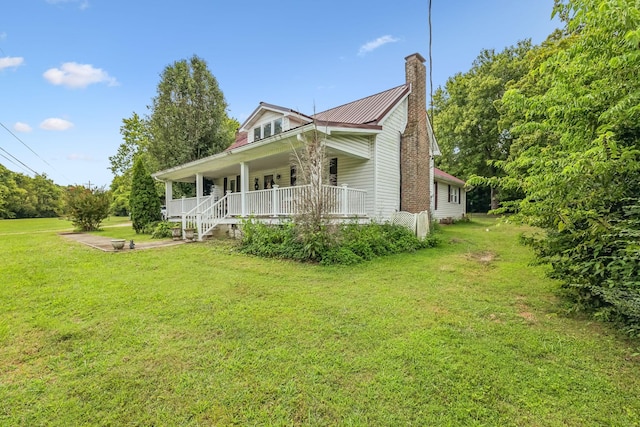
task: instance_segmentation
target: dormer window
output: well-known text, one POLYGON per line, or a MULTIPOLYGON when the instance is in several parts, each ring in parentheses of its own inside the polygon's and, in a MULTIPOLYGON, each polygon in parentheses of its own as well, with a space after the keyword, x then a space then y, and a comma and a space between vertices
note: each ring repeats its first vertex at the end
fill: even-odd
POLYGON ((264 123, 261 125, 254 128, 254 136, 253 140, 256 141, 281 133, 283 130, 283 118, 279 118, 272 121, 264 123))

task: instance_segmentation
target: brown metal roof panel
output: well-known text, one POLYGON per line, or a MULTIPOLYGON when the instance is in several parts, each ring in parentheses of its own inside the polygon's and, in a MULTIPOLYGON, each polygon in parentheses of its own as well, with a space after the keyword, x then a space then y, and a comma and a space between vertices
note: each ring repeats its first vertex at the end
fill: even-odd
POLYGON ((316 114, 314 118, 318 120, 335 122, 361 124, 372 123, 376 123, 383 118, 399 99, 409 91, 409 86, 405 84, 386 91, 357 100, 316 114))

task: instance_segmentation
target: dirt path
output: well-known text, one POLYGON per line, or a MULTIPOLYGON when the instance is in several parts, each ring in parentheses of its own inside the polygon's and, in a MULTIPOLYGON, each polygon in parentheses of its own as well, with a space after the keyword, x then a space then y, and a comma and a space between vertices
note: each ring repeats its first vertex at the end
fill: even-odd
MULTIPOLYGON (((82 233, 64 232, 59 235, 69 240, 75 241, 105 252, 128 252, 133 250, 129 248, 129 243, 127 240, 123 249, 116 251, 113 247, 110 237, 105 237, 82 233)), ((148 241, 137 243, 135 243, 135 250, 139 250, 178 245, 185 243, 185 240, 172 241, 174 240, 161 240, 159 241, 148 241)))

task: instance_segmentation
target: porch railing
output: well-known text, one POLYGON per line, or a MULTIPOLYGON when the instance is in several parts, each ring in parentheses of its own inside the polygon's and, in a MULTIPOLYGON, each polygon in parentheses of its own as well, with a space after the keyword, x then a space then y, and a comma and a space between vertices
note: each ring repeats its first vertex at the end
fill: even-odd
MULTIPOLYGON (((252 215, 257 216, 288 216, 297 214, 304 209, 304 202, 308 197, 310 186, 298 186, 281 188, 276 185, 271 189, 252 191, 246 193, 244 213, 242 209, 242 193, 229 193, 229 215, 234 216, 252 215)), ((366 190, 350 189, 346 185, 340 186, 331 186, 325 185, 322 189, 323 202, 327 209, 327 213, 331 215, 356 216, 366 215, 366 190)))
POLYGON ((188 227, 196 228, 197 232, 197 237, 199 241, 224 219, 229 216, 229 198, 228 195, 216 201, 213 196, 205 198, 203 201, 188 212, 182 215, 182 226, 183 230, 188 227))
MULTIPOLYGON (((243 193, 228 193, 216 202, 212 196, 201 199, 201 204, 196 204, 196 198, 186 198, 170 201, 167 205, 169 215, 181 216, 183 228, 189 225, 196 227, 199 240, 223 220, 229 217, 255 216, 260 217, 285 217, 295 215, 303 210, 305 202, 309 196, 310 186, 280 187, 276 185, 271 189, 252 191, 245 193, 243 210, 243 193), (184 209, 189 206, 193 207, 184 213, 176 214, 175 209, 184 209)), ((349 217, 366 215, 366 190, 350 189, 347 185, 337 186, 324 185, 322 189, 322 200, 329 215, 349 217)))
POLYGON ((196 207, 197 203, 197 198, 187 198, 183 197, 183 198, 168 201, 167 206, 167 215, 169 218, 176 217, 181 217, 185 213, 190 211, 196 207))

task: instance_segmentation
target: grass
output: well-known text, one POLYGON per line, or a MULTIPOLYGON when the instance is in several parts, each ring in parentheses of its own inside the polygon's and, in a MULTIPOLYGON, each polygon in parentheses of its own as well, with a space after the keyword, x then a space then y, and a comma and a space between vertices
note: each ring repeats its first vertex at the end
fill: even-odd
MULTIPOLYGON (((39 233, 21 234, 13 221, 0 221, 0 249, 3 256, 0 273, 0 425, 472 425, 531 426, 640 425, 640 366, 638 343, 626 340, 604 325, 565 315, 555 292, 558 285, 544 277, 544 267, 530 266, 531 252, 517 243, 518 227, 479 217, 472 222, 442 228, 443 246, 410 254, 394 256, 352 267, 326 267, 260 259, 237 254, 229 243, 192 244, 119 254, 105 253, 63 240, 39 221, 21 223, 39 233)), ((60 230, 58 220, 50 220, 51 230, 60 230)))

